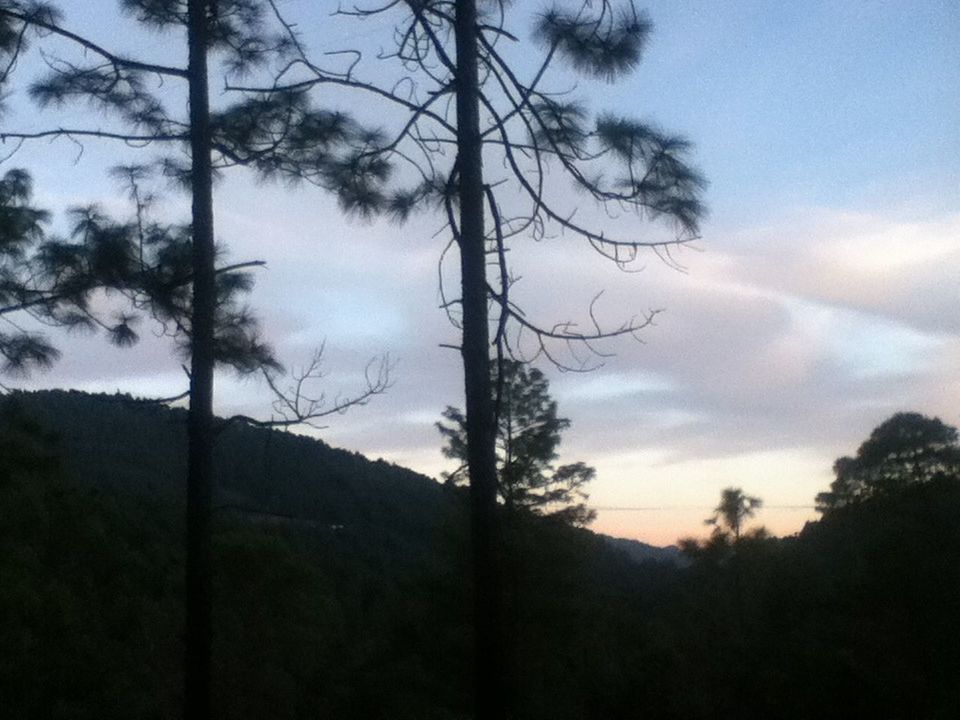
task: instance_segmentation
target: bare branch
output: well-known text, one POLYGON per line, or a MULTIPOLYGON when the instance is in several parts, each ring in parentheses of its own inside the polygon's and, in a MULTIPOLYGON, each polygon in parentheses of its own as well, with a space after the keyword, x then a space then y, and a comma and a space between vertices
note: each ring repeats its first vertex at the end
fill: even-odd
POLYGON ((75 142, 77 137, 83 137, 101 139, 119 140, 133 147, 140 148, 154 142, 168 142, 172 141, 183 142, 187 136, 183 134, 155 133, 138 134, 107 131, 97 129, 55 128, 47 130, 32 132, 0 132, 0 143, 13 139, 19 143, 30 140, 41 139, 54 139, 64 137, 75 142))
POLYGON ((81 47, 98 55, 115 67, 165 76, 172 76, 186 79, 188 74, 186 69, 138 61, 116 55, 101 46, 38 15, 25 14, 14 10, 0 8, 0 16, 4 16, 21 22, 28 26, 36 27, 73 42, 81 47))
POLYGON ((304 367, 291 373, 289 385, 282 387, 276 374, 264 368, 261 373, 274 398, 273 405, 274 417, 268 420, 259 419, 244 415, 234 415, 227 422, 242 422, 259 427, 287 427, 306 425, 322 429, 316 422, 327 417, 344 414, 351 408, 366 405, 373 397, 385 393, 392 385, 396 364, 387 354, 371 359, 367 364, 364 371, 365 387, 353 394, 328 398, 324 390, 315 396, 310 389, 326 376, 321 364, 325 347, 322 343, 304 367))

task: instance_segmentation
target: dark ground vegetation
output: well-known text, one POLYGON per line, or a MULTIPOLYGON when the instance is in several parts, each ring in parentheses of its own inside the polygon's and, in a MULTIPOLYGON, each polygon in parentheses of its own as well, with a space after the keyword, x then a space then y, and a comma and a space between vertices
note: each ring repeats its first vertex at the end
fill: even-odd
MULTIPOLYGON (((833 718, 953 718, 960 707, 960 524, 960 482, 948 473, 836 508, 792 538, 777 539, 747 532, 738 542, 719 535, 691 550, 689 564, 636 563, 591 532, 521 514, 506 523, 509 561, 504 589, 514 650, 510 670, 519 718, 833 718)), ((235 425, 221 434, 214 553, 214 707, 221 718, 464 718, 470 705, 471 620, 464 491, 442 486, 407 470, 284 433, 235 425)), ((0 461, 0 686, 4 716, 24 718, 174 718, 181 709, 184 413, 124 399, 55 392, 3 398, 0 461)))

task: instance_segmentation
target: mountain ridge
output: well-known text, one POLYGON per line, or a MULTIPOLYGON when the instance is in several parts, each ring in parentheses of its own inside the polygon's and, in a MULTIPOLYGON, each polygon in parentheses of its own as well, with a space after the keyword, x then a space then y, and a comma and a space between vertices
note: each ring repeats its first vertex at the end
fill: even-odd
MULTIPOLYGON (((222 430, 215 449, 215 511, 243 516, 252 521, 297 525, 340 532, 351 526, 359 532, 383 524, 402 534, 435 534, 439 520, 454 512, 465 491, 447 486, 423 474, 381 459, 372 460, 357 452, 331 446, 321 439, 238 421, 219 420, 222 430)), ((31 418, 58 437, 65 473, 74 480, 120 491, 144 491, 183 501, 186 491, 180 479, 186 476, 186 411, 124 394, 93 394, 75 390, 11 391, 2 402, 19 404, 31 418)), ((623 554, 635 563, 652 562, 678 563, 681 554, 676 547, 659 547, 628 538, 618 538, 584 529, 609 548, 623 554)))

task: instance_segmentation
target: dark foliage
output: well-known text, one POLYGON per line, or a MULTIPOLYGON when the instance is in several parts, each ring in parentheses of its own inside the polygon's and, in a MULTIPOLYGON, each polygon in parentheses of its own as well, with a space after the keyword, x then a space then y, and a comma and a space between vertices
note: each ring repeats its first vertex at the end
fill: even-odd
MULTIPOLYGON (((960 527, 960 478, 940 478, 838 509, 791 539, 741 535, 734 563, 726 553, 700 555, 687 567, 633 563, 595 534, 532 518, 506 525, 511 680, 517 718, 694 720, 730 716, 750 718, 954 718, 960 706, 955 670, 960 664, 960 527)), ((469 713, 471 636, 464 494, 411 472, 284 433, 234 425, 222 432, 218 452, 229 459, 218 481, 214 543, 214 690, 218 718, 462 718, 469 713)), ((0 405, 0 679, 6 713, 13 717, 74 718, 176 718, 179 711, 182 604, 182 513, 183 413, 127 399, 58 392, 7 396, 0 405)))
MULTIPOLYGON (((233 424, 220 435, 214 547, 214 704, 223 718, 295 717, 462 718, 469 702, 470 626, 465 494, 381 461, 374 462, 303 437, 233 424)), ((185 440, 184 413, 126 398, 56 392, 5 397, 0 439, 21 438, 20 417, 37 427, 56 428, 57 440, 46 439, 42 455, 54 462, 28 475, 2 473, 3 514, 2 533, 4 573, 0 635, 20 638, 1 652, 0 687, 20 689, 4 698, 19 717, 173 718, 179 710, 179 635, 182 618, 182 483, 185 440), (25 686, 15 682, 26 672, 33 677, 25 686), (72 669, 70 683, 57 684, 72 669)), ((639 602, 635 564, 591 534, 546 522, 512 526, 513 570, 522 579, 510 601, 517 612, 521 675, 534 683, 523 701, 536 709, 555 707, 551 680, 540 672, 563 672, 570 661, 586 670, 580 647, 603 649, 605 628, 622 624, 610 612, 639 602), (591 598, 621 598, 599 615, 591 598), (565 631, 555 635, 550 624, 560 617, 565 631)), ((564 698, 579 698, 587 678, 573 678, 564 698)), ((9 451, 21 443, 3 443, 4 468, 18 461, 9 451)), ((577 717, 572 707, 556 717, 577 717)))
POLYGON ((831 485, 830 491, 817 495, 818 510, 826 514, 840 508, 879 496, 900 491, 911 485, 960 476, 960 446, 956 429, 943 423, 939 418, 929 418, 917 413, 897 413, 876 428, 859 448, 855 457, 841 457, 834 464, 835 481, 831 485))
MULTIPOLYGON (((586 506, 587 494, 584 487, 595 478, 595 469, 581 462, 554 467, 562 431, 571 425, 567 418, 557 417, 557 403, 549 395, 549 383, 540 371, 518 361, 504 359, 490 364, 497 424, 497 462, 498 494, 507 509, 513 511, 522 510, 548 516, 573 525, 586 525, 594 519, 595 513, 586 506)), ((460 461, 461 465, 446 477, 449 482, 462 485, 468 482, 467 461, 466 416, 459 408, 447 407, 442 416, 449 424, 438 422, 437 427, 445 441, 444 456, 460 461)))

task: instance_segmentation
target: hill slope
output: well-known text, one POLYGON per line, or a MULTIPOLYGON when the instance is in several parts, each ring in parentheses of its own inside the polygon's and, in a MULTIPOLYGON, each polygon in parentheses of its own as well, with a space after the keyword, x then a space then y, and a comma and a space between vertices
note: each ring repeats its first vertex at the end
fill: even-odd
MULTIPOLYGON (((306 438, 237 425, 220 436, 214 545, 215 703, 220 718, 461 718, 469 714, 471 652, 469 558, 464 493, 402 468, 366 459, 306 438)), ((10 717, 79 718, 175 718, 179 710, 183 566, 183 412, 120 398, 50 391, 14 394, 0 401, 0 695, 10 717)), ((506 578, 522 717, 584 718, 616 716, 586 707, 595 694, 632 708, 632 683, 616 658, 633 657, 648 644, 638 617, 650 603, 650 587, 669 571, 663 567, 645 580, 636 563, 594 534, 546 522, 514 522, 507 526, 506 578)))
MULTIPOLYGON (((515 518, 503 525, 505 620, 512 649, 508 665, 517 720, 771 718, 960 718, 960 620, 960 481, 952 476, 843 508, 786 540, 756 536, 695 552, 685 567, 635 562, 607 545, 610 539, 549 522, 515 518)), ((464 495, 411 472, 294 436, 237 427, 223 433, 214 538, 214 675, 216 718, 452 719, 470 717, 471 593, 464 495)), ((114 398, 46 392, 3 398, 0 407, 0 716, 59 720, 174 719, 179 715, 183 584, 182 413, 114 398), (58 431, 58 441, 29 418, 58 431)))
MULTIPOLYGON (((238 422, 227 424, 215 447, 215 505, 221 513, 239 514, 261 522, 302 524, 338 532, 388 532, 404 536, 409 541, 428 538, 458 507, 464 491, 448 488, 423 475, 382 460, 371 461, 360 454, 334 448, 320 440, 238 422)), ((185 496, 186 412, 120 395, 93 395, 75 391, 17 392, 4 400, 20 405, 28 415, 57 436, 66 476, 72 480, 122 491, 145 492, 182 501, 185 496)), ((635 561, 676 561, 676 548, 659 548, 632 540, 610 539, 609 544, 635 561)))

